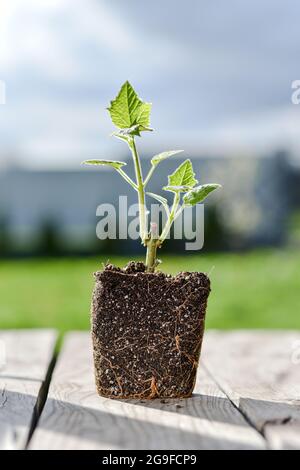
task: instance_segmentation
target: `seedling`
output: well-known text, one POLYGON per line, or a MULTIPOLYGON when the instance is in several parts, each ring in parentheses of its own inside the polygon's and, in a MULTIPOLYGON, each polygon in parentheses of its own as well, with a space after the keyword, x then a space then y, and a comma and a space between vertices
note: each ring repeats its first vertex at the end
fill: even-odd
POLYGON ((187 158, 168 178, 168 185, 161 189, 173 193, 173 202, 170 210, 166 198, 160 195, 146 192, 146 188, 158 165, 164 160, 183 151, 177 150, 166 151, 152 157, 150 170, 144 179, 140 159, 135 139, 141 136, 142 132, 153 131, 150 124, 151 103, 143 102, 127 80, 121 88, 116 98, 112 100, 108 109, 113 123, 118 128, 112 135, 126 142, 132 154, 135 171, 135 182, 130 178, 123 169, 126 162, 106 160, 85 160, 83 164, 94 165, 105 165, 114 168, 133 188, 138 193, 139 215, 139 231, 142 244, 147 248, 146 263, 147 271, 154 272, 158 264, 157 255, 157 248, 161 247, 167 236, 174 222, 184 209, 195 205, 204 201, 209 194, 221 186, 217 184, 210 184, 198 185, 191 161, 187 158), (167 215, 167 221, 159 234, 157 224, 150 221, 150 229, 147 222, 146 194, 155 199, 164 207, 167 215))

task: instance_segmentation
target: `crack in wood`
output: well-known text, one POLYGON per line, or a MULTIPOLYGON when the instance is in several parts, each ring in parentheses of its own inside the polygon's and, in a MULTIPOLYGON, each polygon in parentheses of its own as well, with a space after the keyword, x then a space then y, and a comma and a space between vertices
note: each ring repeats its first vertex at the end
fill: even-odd
MULTIPOLYGON (((6 395, 3 400, 0 404, 0 408, 4 408, 4 407, 8 400, 8 398, 6 395)), ((3 397, 3 392, 2 395, 3 397)))
POLYGON ((50 385, 54 369, 57 361, 58 355, 56 351, 57 345, 60 339, 57 339, 54 349, 53 355, 48 367, 46 375, 41 385, 37 398, 34 408, 31 422, 25 447, 26 450, 29 445, 40 418, 47 400, 50 385))
POLYGON ((245 411, 238 406, 226 391, 219 381, 214 377, 207 366, 202 362, 201 366, 205 369, 206 372, 214 382, 220 389, 222 391, 229 401, 234 407, 242 416, 249 426, 251 426, 254 430, 258 432, 265 441, 266 445, 268 444, 267 441, 265 434, 263 429, 258 427, 248 415, 245 411))

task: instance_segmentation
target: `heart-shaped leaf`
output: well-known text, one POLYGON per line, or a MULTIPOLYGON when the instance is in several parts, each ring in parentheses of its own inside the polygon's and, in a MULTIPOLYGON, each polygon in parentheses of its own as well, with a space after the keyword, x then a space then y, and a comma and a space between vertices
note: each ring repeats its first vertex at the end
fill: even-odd
POLYGON ((94 159, 92 160, 87 160, 82 162, 82 164, 93 165, 103 165, 110 166, 116 169, 119 169, 126 164, 125 162, 106 160, 100 160, 94 159))
POLYGON ((127 129, 132 128, 132 126, 138 125, 148 129, 150 122, 151 103, 144 102, 140 99, 130 83, 126 81, 121 88, 120 92, 114 100, 112 100, 108 109, 113 123, 120 129, 127 129))
POLYGON ((176 154, 183 152, 183 150, 173 150, 169 151, 166 151, 158 154, 152 157, 151 162, 152 165, 155 166, 161 162, 162 161, 176 154))
POLYGON ((195 178, 195 175, 191 161, 187 159, 178 167, 172 175, 168 176, 168 185, 162 189, 174 192, 183 192, 187 191, 195 186, 198 182, 195 178))
POLYGON ((222 187, 218 184, 205 184, 203 185, 202 185, 192 189, 184 195, 183 200, 183 202, 185 206, 193 206, 204 201, 209 194, 215 190, 222 187))

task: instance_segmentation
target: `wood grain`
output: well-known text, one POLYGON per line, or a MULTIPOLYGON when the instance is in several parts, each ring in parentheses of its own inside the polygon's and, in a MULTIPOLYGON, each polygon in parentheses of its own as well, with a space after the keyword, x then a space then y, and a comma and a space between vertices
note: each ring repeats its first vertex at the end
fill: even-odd
POLYGON ((17 449, 24 448, 26 444, 33 416, 34 410, 41 387, 46 375, 53 353, 54 347, 56 340, 56 336, 55 331, 45 330, 9 331, 0 332, 0 449, 17 449))
POLYGON ((205 336, 202 354, 202 359, 209 373, 229 398, 255 427, 260 432, 266 437, 268 447, 274 449, 285 449, 300 448, 300 332, 270 331, 246 331, 224 332, 214 331, 205 336))
POLYGON ((265 448, 265 442, 259 433, 252 428, 205 371, 203 367, 200 366, 195 394, 192 398, 183 400, 125 401, 111 400, 100 397, 96 394, 93 373, 91 343, 88 333, 71 333, 65 338, 64 345, 53 375, 46 404, 30 444, 30 449, 238 449, 265 448))

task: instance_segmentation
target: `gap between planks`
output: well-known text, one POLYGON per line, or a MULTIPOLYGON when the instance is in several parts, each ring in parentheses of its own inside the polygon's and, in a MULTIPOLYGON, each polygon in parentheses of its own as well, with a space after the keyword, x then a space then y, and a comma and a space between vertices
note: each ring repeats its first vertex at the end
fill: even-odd
MULTIPOLYGON (((55 347, 53 352, 53 356, 49 364, 48 369, 46 373, 45 379, 42 383, 40 389, 38 393, 37 400, 34 408, 30 427, 27 439, 25 446, 25 449, 28 449, 30 441, 36 428, 46 402, 48 395, 49 388, 53 372, 57 360, 56 347, 55 347)), ((57 339, 56 346, 58 342, 57 339)))
POLYGON ((54 330, 8 330, 0 332, 0 337, 3 360, 0 369, 0 449, 24 449, 32 432, 42 398, 43 385, 47 376, 49 365, 52 359, 56 343, 57 335, 54 330))

